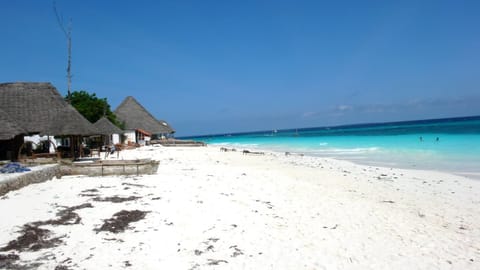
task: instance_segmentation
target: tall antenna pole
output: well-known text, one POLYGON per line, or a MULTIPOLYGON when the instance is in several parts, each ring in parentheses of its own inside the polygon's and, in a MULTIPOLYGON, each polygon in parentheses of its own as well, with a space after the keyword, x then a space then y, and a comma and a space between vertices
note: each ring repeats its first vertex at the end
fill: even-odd
POLYGON ((56 3, 57 2, 53 1, 53 7, 57 22, 60 28, 64 34, 67 40, 68 55, 67 66, 67 88, 68 86, 67 95, 67 102, 70 103, 71 101, 71 77, 72 79, 71 70, 71 37, 72 23, 72 19, 70 18, 69 22, 66 28, 63 22, 63 17, 60 16, 56 8, 56 3))

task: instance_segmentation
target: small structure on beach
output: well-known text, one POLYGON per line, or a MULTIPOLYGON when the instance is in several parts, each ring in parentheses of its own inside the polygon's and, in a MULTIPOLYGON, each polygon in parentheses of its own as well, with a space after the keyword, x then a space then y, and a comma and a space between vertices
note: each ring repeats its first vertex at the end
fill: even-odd
POLYGON ((105 117, 103 117, 93 124, 96 128, 98 131, 100 138, 101 136, 101 141, 102 145, 120 144, 120 136, 123 132, 123 130, 122 130, 105 117))
POLYGON ((7 128, 2 130, 0 145, 0 159, 17 160, 24 144, 24 135, 40 135, 57 136, 62 145, 57 145, 56 150, 62 150, 64 155, 70 157, 80 156, 82 152, 81 140, 82 136, 93 135, 98 133, 93 125, 80 114, 76 109, 66 102, 53 85, 48 83, 15 82, 17 83, 0 83, 0 108, 2 116, 0 120, 7 128))
POLYGON ((19 125, 7 115, 4 111, 0 109, 0 127, 1 125, 0 134, 0 160, 6 160, 4 159, 12 160, 14 156, 15 146, 23 143, 23 139, 22 135, 29 133, 19 125))
POLYGON ((171 137, 175 132, 171 126, 164 120, 158 120, 151 114, 132 96, 128 96, 117 108, 114 112, 117 117, 117 119, 125 124, 125 131, 126 143, 133 144, 133 143, 143 145, 148 143, 153 138, 164 138, 171 137))

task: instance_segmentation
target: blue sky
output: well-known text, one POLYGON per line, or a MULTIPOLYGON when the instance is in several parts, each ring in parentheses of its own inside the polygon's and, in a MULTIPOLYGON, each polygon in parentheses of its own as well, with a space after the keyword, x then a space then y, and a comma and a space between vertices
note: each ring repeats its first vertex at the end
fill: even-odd
MULTIPOLYGON (((72 56, 73 90, 85 90, 107 98, 114 109, 127 95, 132 95, 156 117, 167 120, 176 129, 178 136, 303 127, 480 115, 480 1, 179 1, 135 1, 57 0, 57 7, 65 20, 72 19, 72 56)), ((51 0, 17 0, 0 2, 0 82, 25 81, 51 81, 62 94, 66 94, 66 40, 56 22, 51 0)))

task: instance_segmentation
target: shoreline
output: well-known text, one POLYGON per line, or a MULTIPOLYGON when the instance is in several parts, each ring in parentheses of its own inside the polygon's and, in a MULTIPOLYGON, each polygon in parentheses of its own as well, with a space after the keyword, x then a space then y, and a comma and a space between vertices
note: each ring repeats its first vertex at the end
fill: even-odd
MULTIPOLYGON (((414 160, 416 161, 402 159, 400 158, 396 160, 387 158, 387 160, 380 161, 379 158, 372 159, 372 155, 357 156, 351 157, 345 154, 335 154, 337 155, 305 151, 301 151, 301 149, 291 149, 287 148, 283 149, 263 147, 256 145, 245 145, 233 143, 212 143, 208 146, 217 147, 224 147, 237 148, 241 151, 244 149, 255 149, 255 151, 260 151, 274 153, 281 155, 286 153, 286 152, 318 158, 326 158, 336 160, 347 161, 362 166, 373 166, 398 169, 428 171, 438 171, 465 177, 476 180, 480 180, 480 170, 463 169, 453 169, 449 164, 450 162, 446 160, 432 164, 420 164, 422 160, 414 160)), ((389 157, 395 154, 393 153, 378 153, 378 155, 389 157)))
POLYGON ((480 221, 480 182, 464 177, 441 172, 365 166, 342 160, 267 152, 263 155, 245 155, 239 150, 235 152, 221 152, 218 146, 195 148, 178 147, 174 148, 149 146, 121 152, 120 157, 125 159, 149 157, 161 161, 156 175, 105 177, 71 176, 31 185, 0 197, 0 208, 8 218, 0 222, 0 249, 19 236, 21 226, 35 222, 57 221, 65 209, 79 215, 79 223, 41 225, 39 228, 50 231, 50 238, 58 238, 59 244, 37 250, 0 250, 0 255, 16 254, 20 258, 9 263, 20 265, 38 264, 37 269, 52 269, 60 265, 71 269, 112 268, 147 269, 169 268, 182 269, 317 269, 476 269, 480 260, 480 230, 477 225, 480 221), (139 211, 145 215, 127 226, 123 232, 100 231, 102 223, 122 211, 139 211))

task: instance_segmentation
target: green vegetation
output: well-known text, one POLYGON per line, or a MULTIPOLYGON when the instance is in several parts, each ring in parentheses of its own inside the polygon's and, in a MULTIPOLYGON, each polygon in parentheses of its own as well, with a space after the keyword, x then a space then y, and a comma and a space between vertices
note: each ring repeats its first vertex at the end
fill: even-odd
MULTIPOLYGON (((72 91, 70 98, 71 105, 77 109, 84 117, 92 123, 94 123, 104 116, 117 126, 123 129, 123 123, 121 123, 117 120, 115 115, 111 110, 106 98, 98 98, 95 93, 90 94, 83 90, 79 91, 72 91)), ((68 96, 64 98, 67 100, 68 96)))

